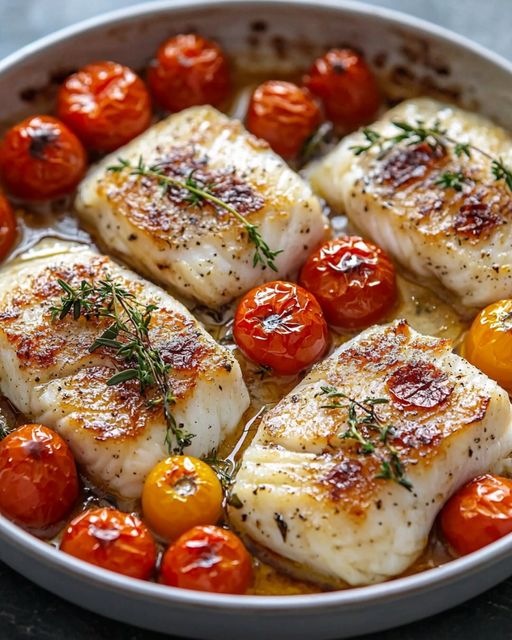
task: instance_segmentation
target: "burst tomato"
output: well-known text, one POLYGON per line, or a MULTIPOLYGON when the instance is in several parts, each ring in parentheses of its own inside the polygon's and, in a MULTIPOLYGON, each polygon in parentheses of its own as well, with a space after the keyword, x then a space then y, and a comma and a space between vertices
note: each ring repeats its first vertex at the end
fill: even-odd
POLYGON ((327 117, 337 125, 346 130, 354 129, 363 124, 367 123, 373 119, 381 103, 381 97, 377 83, 371 70, 361 55, 350 49, 332 49, 323 56, 317 59, 303 81, 311 92, 322 100, 327 117))
POLYGON ((170 586, 201 591, 232 594, 242 594, 246 592, 252 580, 252 565, 250 556, 238 537, 230 531, 214 526, 198 526, 183 534, 166 552, 162 560, 160 581, 170 586))
POLYGON ((327 242, 309 257, 302 269, 299 280, 303 286, 314 294, 321 306, 329 323, 339 328, 354 329, 368 326, 378 321, 388 313, 395 303, 397 294, 395 269, 389 258, 379 247, 356 236, 346 236, 327 242))
POLYGON ((16 219, 7 199, 0 193, 0 261, 2 261, 10 251, 14 243, 16 236, 16 219))
POLYGON ((81 143, 75 135, 64 123, 50 116, 34 116, 26 119, 8 130, 0 147, 0 173, 7 188, 13 195, 29 200, 45 200, 65 195, 74 189, 85 173, 87 159, 85 151, 81 143))
POLYGON ((70 510, 77 499, 79 484, 75 463, 69 447, 59 435, 44 426, 36 424, 28 424, 17 429, 5 437, 0 443, 0 509, 5 516, 22 525, 34 528, 44 528, 61 520, 70 510))
POLYGON ((153 538, 147 527, 135 515, 108 508, 98 508, 83 512, 70 522, 64 533, 60 547, 63 551, 80 559, 100 567, 135 578, 146 579, 150 577, 156 562, 156 546, 153 538))
POLYGON ((60 88, 57 100, 57 114, 77 135, 87 147, 100 151, 111 151, 125 144, 145 130, 149 125, 152 117, 150 96, 143 81, 128 67, 109 61, 90 64, 68 77, 60 88))
POLYGON ((145 520, 158 535, 168 540, 172 540, 196 525, 215 524, 221 516, 223 495, 222 488, 216 474, 210 466, 201 460, 188 456, 172 456, 156 465, 145 480, 142 497, 142 507, 145 520))
POLYGON ((167 110, 174 112, 196 105, 209 104, 216 106, 223 102, 228 96, 231 87, 229 67, 226 59, 218 44, 194 34, 186 34, 171 38, 162 44, 157 52, 156 58, 150 65, 148 71, 148 84, 157 101, 167 110))
POLYGON ((308 367, 321 357, 326 350, 328 337, 328 329, 321 308, 313 295, 296 284, 280 281, 274 281, 257 287, 246 294, 239 304, 235 314, 233 332, 235 341, 243 353, 249 358, 262 366, 269 367, 277 374, 284 375, 295 374, 308 367))
POLYGON ((256 88, 252 95, 248 109, 246 123, 250 132, 268 142, 274 151, 286 158, 294 157, 300 152, 306 140, 314 131, 320 123, 321 119, 320 111, 315 101, 309 91, 290 82, 278 81, 267 81, 256 88))
POLYGON ((506 299, 492 304, 482 310, 473 322, 471 327, 465 338, 462 348, 462 355, 470 362, 510 392, 512 392, 512 300, 506 299))
POLYGON ((442 510, 440 521, 443 535, 452 548, 460 555, 468 554, 481 548, 512 532, 512 480, 494 475, 486 474, 473 480, 460 489, 447 503, 442 510))

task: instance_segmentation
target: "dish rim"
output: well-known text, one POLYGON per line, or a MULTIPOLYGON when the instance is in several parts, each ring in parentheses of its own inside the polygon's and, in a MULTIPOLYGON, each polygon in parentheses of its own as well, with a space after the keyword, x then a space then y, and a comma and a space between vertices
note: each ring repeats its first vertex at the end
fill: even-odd
MULTIPOLYGON (((419 573, 377 584, 329 592, 295 595, 274 595, 270 596, 217 594, 181 589, 135 579, 100 568, 69 555, 32 535, 0 514, 0 537, 7 539, 25 553, 45 564, 51 569, 55 568, 89 583, 157 601, 221 609, 284 612, 301 608, 305 613, 323 608, 354 608, 381 603, 396 596, 448 585, 457 581, 463 575, 468 577, 506 558, 512 550, 512 535, 505 537, 470 555, 453 560, 441 566, 425 570, 419 573)), ((86 33, 110 24, 118 25, 164 11, 173 12, 177 10, 206 8, 216 6, 220 9, 281 6, 336 9, 342 13, 371 16, 389 24, 453 44, 480 57, 501 68, 512 77, 512 62, 470 39, 422 19, 391 9, 350 0, 153 0, 112 11, 87 19, 49 34, 17 50, 0 61, 0 76, 28 59, 35 57, 39 52, 70 40, 77 35, 86 33)))

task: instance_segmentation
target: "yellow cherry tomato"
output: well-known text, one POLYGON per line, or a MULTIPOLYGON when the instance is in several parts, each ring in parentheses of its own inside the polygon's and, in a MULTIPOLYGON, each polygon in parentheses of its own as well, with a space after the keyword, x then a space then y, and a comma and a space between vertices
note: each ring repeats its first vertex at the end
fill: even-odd
POLYGON ((188 456, 173 456, 162 461, 155 466, 146 479, 142 495, 142 508, 145 521, 156 534, 167 540, 173 540, 194 526, 215 524, 221 516, 223 495, 222 488, 216 474, 208 464, 196 458, 188 456))
POLYGON ((470 362, 491 378, 495 380, 508 391, 512 391, 512 299, 506 299, 494 303, 483 309, 475 319, 464 341, 461 354, 470 362))

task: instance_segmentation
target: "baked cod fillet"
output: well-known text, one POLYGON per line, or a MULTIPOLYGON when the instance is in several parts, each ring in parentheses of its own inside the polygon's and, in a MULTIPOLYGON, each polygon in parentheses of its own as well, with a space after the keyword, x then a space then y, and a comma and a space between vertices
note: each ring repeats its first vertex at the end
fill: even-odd
POLYGON ((0 272, 0 390, 28 419, 43 423, 59 432, 69 444, 78 462, 93 481, 110 492, 126 498, 139 498, 145 476, 157 462, 168 455, 166 423, 160 406, 151 407, 141 395, 138 383, 135 379, 110 387, 107 382, 117 370, 126 368, 126 364, 114 361, 111 350, 88 351, 91 345, 110 323, 108 319, 73 319, 72 314, 63 320, 52 321, 50 307, 59 304, 63 291, 57 282, 58 278, 77 286, 83 281, 96 282, 109 275, 144 304, 153 304, 159 308, 152 313, 149 335, 152 345, 161 352, 165 362, 171 366, 170 381, 176 401, 172 408, 176 422, 194 436, 186 452, 198 456, 205 455, 236 427, 249 402, 248 395, 238 364, 229 351, 216 343, 183 306, 163 291, 107 258, 79 245, 63 243, 39 248, 24 256, 17 265, 4 267, 0 272))
POLYGON ((379 582, 402 573, 424 551, 434 519, 449 496, 465 482, 488 469, 512 449, 511 406, 506 392, 452 351, 448 341, 418 334, 402 320, 391 325, 373 327, 339 348, 331 357, 314 367, 302 383, 263 417, 254 440, 244 453, 233 489, 241 508, 230 507, 229 514, 233 525, 264 558, 296 575, 328 585, 361 585, 379 582))
POLYGON ((296 272, 312 249, 324 237, 326 221, 319 201, 313 194, 309 185, 286 165, 265 143, 250 135, 238 121, 231 120, 210 106, 190 108, 168 117, 94 167, 79 188, 76 207, 83 220, 92 228, 103 245, 123 258, 136 269, 187 298, 211 307, 220 307, 263 281, 286 277, 296 272), (116 172, 109 171, 109 167, 119 165, 119 157, 136 166, 140 158, 147 167, 156 165, 166 175, 204 187, 256 225, 271 250, 280 252, 275 259, 276 273, 263 263, 253 267, 255 245, 249 241, 246 228, 232 213, 194 197, 189 192, 179 188, 163 188, 155 177, 132 176, 129 168, 116 172))
MULTIPOLYGON (((350 147, 369 144, 359 132, 346 138, 312 169, 310 177, 315 190, 334 208, 344 211, 357 228, 374 240, 407 269, 424 282, 471 311, 503 298, 512 297, 512 194, 502 179, 497 182, 492 172, 492 160, 478 151, 470 150, 471 158, 463 152, 457 157, 454 144, 428 146, 429 141, 410 145, 410 140, 402 141, 382 154, 378 145, 357 156, 350 147), (454 186, 448 186, 446 182, 453 184, 453 176, 460 174, 454 186)), ((437 126, 456 142, 472 144, 508 165, 512 165, 512 139, 506 132, 483 117, 425 98, 405 101, 386 114, 370 128, 386 137, 403 133, 392 123, 398 121, 415 126, 420 122, 426 127, 437 126)))

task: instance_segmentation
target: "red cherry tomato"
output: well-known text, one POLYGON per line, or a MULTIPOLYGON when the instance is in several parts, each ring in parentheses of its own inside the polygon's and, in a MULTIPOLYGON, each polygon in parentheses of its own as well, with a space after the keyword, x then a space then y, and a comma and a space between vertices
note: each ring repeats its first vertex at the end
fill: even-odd
POLYGON ((147 527, 135 515, 108 508, 98 508, 83 512, 71 521, 63 536, 60 549, 80 559, 105 569, 143 580, 150 577, 156 562, 156 546, 153 538, 147 527))
POLYGON ((29 200, 43 200, 59 197, 73 191, 85 173, 87 160, 85 151, 80 141, 66 125, 51 116, 34 116, 26 119, 8 130, 0 147, 0 173, 7 188, 13 195, 29 200))
POLYGON ((157 52, 156 58, 148 68, 148 83, 155 98, 165 109, 175 112, 195 105, 208 104, 217 106, 226 99, 231 88, 229 68, 226 58, 218 45, 198 35, 188 34, 171 38, 162 44, 157 52))
POLYGON ((31 528, 44 528, 59 521, 70 511, 78 496, 79 483, 74 459, 68 446, 60 436, 46 427, 36 424, 28 424, 17 429, 5 437, 0 443, 0 511, 7 517, 17 523, 31 528))
POLYGON ((361 55, 350 49, 332 49, 323 56, 317 59, 304 80, 305 84, 313 94, 319 97, 323 102, 327 117, 336 124, 347 130, 354 129, 361 125, 369 122, 374 118, 382 100, 377 83, 371 70, 361 55))
POLYGON ((282 375, 294 374, 308 367, 322 356, 327 347, 328 329, 321 308, 313 295, 298 285, 281 281, 274 281, 257 287, 246 294, 239 304, 235 315, 233 332, 235 341, 240 349, 247 357, 261 365, 269 367, 276 373, 282 375))
POLYGON ((309 91, 290 82, 278 81, 267 81, 256 88, 252 95, 247 114, 247 128, 255 135, 267 141, 274 150, 285 158, 291 158, 298 154, 306 141, 320 124, 321 118, 320 110, 309 91))
POLYGON ((512 532, 512 480, 503 477, 486 474, 472 480, 461 489, 447 502, 442 511, 440 521, 443 535, 452 548, 460 555, 466 555, 487 545, 512 532))
POLYGON ((86 146, 92 149, 108 152, 122 146, 141 133, 149 126, 152 116, 150 96, 143 81, 128 67, 109 61, 103 61, 86 66, 66 79, 60 89, 57 100, 57 112, 59 117, 73 130, 86 146))
POLYGON ((197 526, 182 535, 166 552, 162 560, 160 581, 166 585, 201 591, 231 594, 242 594, 246 592, 252 580, 252 565, 250 556, 238 537, 230 531, 214 526, 197 526))
POLYGON ((339 328, 354 329, 368 326, 378 321, 393 307, 397 297, 395 269, 389 258, 379 247, 356 236, 346 236, 327 242, 309 257, 302 269, 300 276, 300 283, 314 294, 320 304, 329 323, 339 328))
POLYGON ((14 243, 16 236, 16 221, 15 216, 6 198, 0 193, 0 261, 2 261, 10 251, 14 243))

